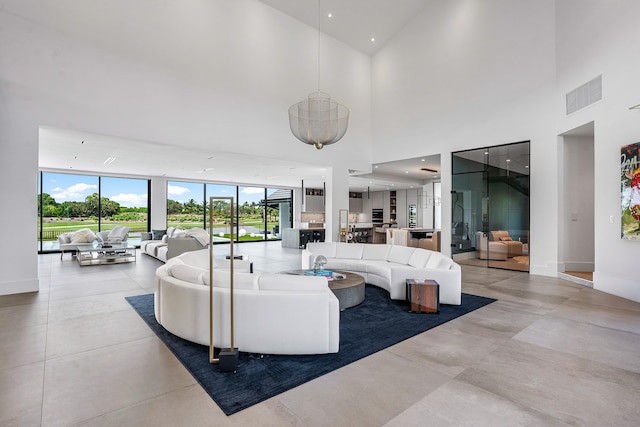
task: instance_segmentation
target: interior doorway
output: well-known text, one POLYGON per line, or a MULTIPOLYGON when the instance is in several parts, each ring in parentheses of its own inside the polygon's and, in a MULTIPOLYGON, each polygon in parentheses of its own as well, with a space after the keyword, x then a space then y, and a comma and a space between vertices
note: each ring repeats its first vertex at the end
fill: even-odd
POLYGON ((571 130, 559 136, 559 164, 561 172, 559 178, 559 237, 558 242, 559 264, 559 275, 566 279, 589 286, 593 286, 593 273, 595 269, 595 191, 594 122, 591 122, 571 130))

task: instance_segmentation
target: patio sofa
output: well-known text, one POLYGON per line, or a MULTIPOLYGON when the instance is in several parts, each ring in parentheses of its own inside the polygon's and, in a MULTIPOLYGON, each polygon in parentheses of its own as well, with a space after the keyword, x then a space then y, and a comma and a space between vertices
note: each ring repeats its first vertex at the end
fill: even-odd
POLYGON ((403 301, 406 297, 406 279, 435 280, 439 283, 440 302, 444 304, 461 305, 461 267, 450 258, 438 252, 406 246, 379 244, 368 244, 333 242, 316 242, 307 244, 307 248, 302 251, 301 269, 312 269, 316 257, 321 254, 327 258, 326 268, 332 270, 346 271, 358 274, 364 278, 366 283, 380 287, 388 291, 392 299, 403 301))
POLYGON ((196 228, 187 230, 181 229, 177 229, 172 227, 165 230, 155 230, 151 233, 142 233, 140 247, 141 253, 148 255, 164 262, 185 252, 201 250, 208 247, 209 237, 207 232, 203 229, 196 228))
MULTIPOLYGON (((272 273, 250 274, 250 261, 236 260, 234 264, 234 317, 235 345, 240 351, 265 354, 313 354, 336 353, 339 347, 339 302, 329 287, 326 278, 272 273)), ((209 249, 185 253, 169 260, 156 270, 156 288, 154 296, 156 320, 168 331, 184 339, 204 345, 209 345, 209 249)), ((229 323, 229 259, 214 259, 213 290, 214 305, 213 309, 214 345, 219 348, 228 348, 230 344, 229 323)))
POLYGON ((74 231, 61 234, 57 237, 59 244, 59 248, 61 252, 61 260, 65 252, 72 252, 72 257, 75 256, 78 249, 78 245, 85 245, 93 242, 97 240, 100 244, 116 244, 127 243, 130 228, 122 226, 116 226, 109 230, 102 231, 94 234, 89 228, 85 228, 74 231))

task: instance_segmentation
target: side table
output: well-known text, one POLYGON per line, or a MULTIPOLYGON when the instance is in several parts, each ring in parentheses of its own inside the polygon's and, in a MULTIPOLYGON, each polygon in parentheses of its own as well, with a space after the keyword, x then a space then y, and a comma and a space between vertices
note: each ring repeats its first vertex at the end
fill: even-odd
POLYGON ((406 298, 409 305, 409 311, 416 313, 439 313, 439 284, 434 280, 424 280, 406 279, 406 298))

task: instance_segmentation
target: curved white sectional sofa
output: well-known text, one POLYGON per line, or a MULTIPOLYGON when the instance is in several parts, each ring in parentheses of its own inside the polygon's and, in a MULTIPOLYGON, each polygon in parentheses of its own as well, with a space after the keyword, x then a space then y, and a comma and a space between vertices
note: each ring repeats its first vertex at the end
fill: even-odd
MULTIPOLYGON (((240 351, 267 354, 318 354, 339 352, 339 302, 328 286, 326 278, 267 273, 249 274, 249 261, 234 261, 234 344, 240 351)), ((168 331, 187 340, 209 346, 209 249, 185 253, 170 259, 156 271, 156 290, 154 296, 156 320, 168 331)), ((230 348, 229 280, 228 261, 215 259, 213 282, 214 306, 213 310, 214 346, 220 348, 230 348)))
POLYGON ((366 244, 335 242, 316 242, 307 244, 307 248, 302 253, 302 269, 312 268, 316 256, 323 255, 328 259, 324 268, 351 272, 361 275, 367 283, 383 288, 389 292, 391 299, 402 300, 406 299, 406 279, 431 280, 436 280, 439 285, 440 304, 461 305, 461 267, 450 258, 438 252, 425 249, 404 246, 377 244, 366 244))

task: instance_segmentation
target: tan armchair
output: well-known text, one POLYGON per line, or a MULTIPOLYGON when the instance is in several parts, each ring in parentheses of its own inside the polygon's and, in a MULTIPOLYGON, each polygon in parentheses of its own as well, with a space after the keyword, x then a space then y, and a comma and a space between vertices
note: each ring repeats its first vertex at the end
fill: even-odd
POLYGON ((492 231, 486 234, 482 232, 477 232, 476 236, 480 259, 499 260, 505 260, 515 256, 519 256, 523 254, 523 243, 518 241, 513 241, 508 232, 500 230, 498 231, 492 231))

